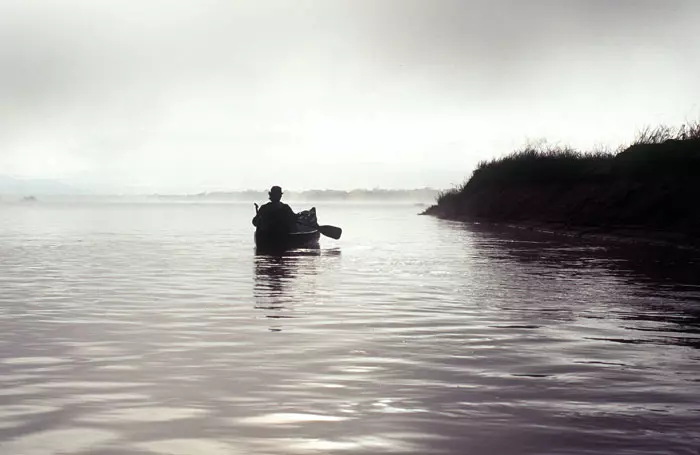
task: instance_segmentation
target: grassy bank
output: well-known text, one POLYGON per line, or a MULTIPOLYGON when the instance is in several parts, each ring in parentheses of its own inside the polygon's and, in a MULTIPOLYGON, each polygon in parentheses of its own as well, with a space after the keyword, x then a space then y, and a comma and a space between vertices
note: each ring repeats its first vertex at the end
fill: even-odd
POLYGON ((461 186, 440 194, 435 204, 424 213, 444 218, 477 221, 551 225, 576 228, 621 229, 639 229, 670 232, 689 236, 700 233, 700 123, 675 128, 661 127, 642 131, 632 145, 620 148, 615 152, 583 152, 564 147, 527 146, 507 156, 479 164, 468 181, 461 186))

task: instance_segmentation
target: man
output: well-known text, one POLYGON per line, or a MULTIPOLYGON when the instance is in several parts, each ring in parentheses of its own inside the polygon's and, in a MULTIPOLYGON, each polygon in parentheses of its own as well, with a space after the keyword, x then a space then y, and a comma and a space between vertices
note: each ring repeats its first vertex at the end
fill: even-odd
POLYGON ((296 230, 296 216, 292 209, 286 204, 281 202, 281 198, 283 193, 281 187, 277 186, 273 186, 268 193, 270 201, 261 207, 255 204, 257 215, 253 218, 252 222, 256 227, 258 231, 263 231, 268 234, 278 235, 281 234, 287 234, 296 230))

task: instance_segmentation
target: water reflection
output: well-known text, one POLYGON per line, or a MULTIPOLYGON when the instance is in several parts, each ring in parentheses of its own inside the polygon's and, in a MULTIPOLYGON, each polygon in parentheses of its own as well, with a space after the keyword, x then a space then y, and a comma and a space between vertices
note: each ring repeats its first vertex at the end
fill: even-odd
POLYGON ((694 250, 652 245, 636 245, 611 241, 607 242, 561 236, 518 229, 478 225, 465 225, 469 232, 475 235, 474 251, 492 264, 499 263, 505 270, 503 274, 521 278, 519 286, 536 282, 552 294, 560 290, 560 294, 570 300, 585 302, 581 307, 569 307, 568 320, 616 318, 628 332, 626 337, 594 337, 590 339, 627 344, 646 344, 677 345, 700 349, 700 253, 694 250), (599 283, 596 289, 589 289, 584 296, 576 289, 581 280, 599 283))
POLYGON ((255 277, 254 294, 254 307, 259 310, 264 310, 266 318, 278 320, 276 324, 270 326, 269 330, 275 332, 282 331, 282 325, 279 320, 294 318, 295 305, 299 303, 298 286, 300 280, 307 282, 305 288, 311 285, 308 281, 313 279, 318 270, 318 259, 322 253, 321 248, 306 248, 277 253, 257 252, 254 258, 255 277))
POLYGON ((670 287, 680 290, 696 290, 700 300, 700 252, 696 250, 659 245, 606 241, 585 238, 564 236, 528 230, 479 224, 462 225, 475 235, 480 251, 492 259, 514 259, 521 263, 543 265, 552 269, 569 269, 575 272, 580 270, 603 269, 636 286, 645 286, 649 291, 664 286, 664 296, 670 287))

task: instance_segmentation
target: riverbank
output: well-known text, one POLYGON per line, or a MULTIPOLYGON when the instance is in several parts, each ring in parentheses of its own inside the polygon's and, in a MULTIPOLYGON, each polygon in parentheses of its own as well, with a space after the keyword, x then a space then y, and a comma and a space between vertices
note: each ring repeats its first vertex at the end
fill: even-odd
POLYGON ((586 153, 563 147, 528 146, 508 156, 479 164, 469 180, 461 186, 441 194, 435 204, 422 213, 445 219, 502 224, 574 235, 633 239, 700 247, 700 208, 700 125, 691 125, 675 129, 663 127, 642 132, 634 143, 613 153, 604 152, 586 153))

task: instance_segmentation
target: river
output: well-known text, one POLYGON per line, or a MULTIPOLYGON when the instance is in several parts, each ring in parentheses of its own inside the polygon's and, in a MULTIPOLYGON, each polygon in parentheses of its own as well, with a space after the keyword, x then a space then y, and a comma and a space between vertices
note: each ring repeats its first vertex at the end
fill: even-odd
MULTIPOLYGON (((692 252, 657 247, 599 243, 516 230, 469 225, 416 216, 420 206, 316 203, 320 223, 342 226, 344 233, 339 241, 323 238, 320 250, 299 251, 284 257, 256 256, 252 242, 252 204, 184 203, 41 204, 0 204, 0 453, 10 455, 73 454, 502 454, 697 454, 700 438, 700 257, 692 252)), ((299 211, 310 204, 291 203, 299 211)))

